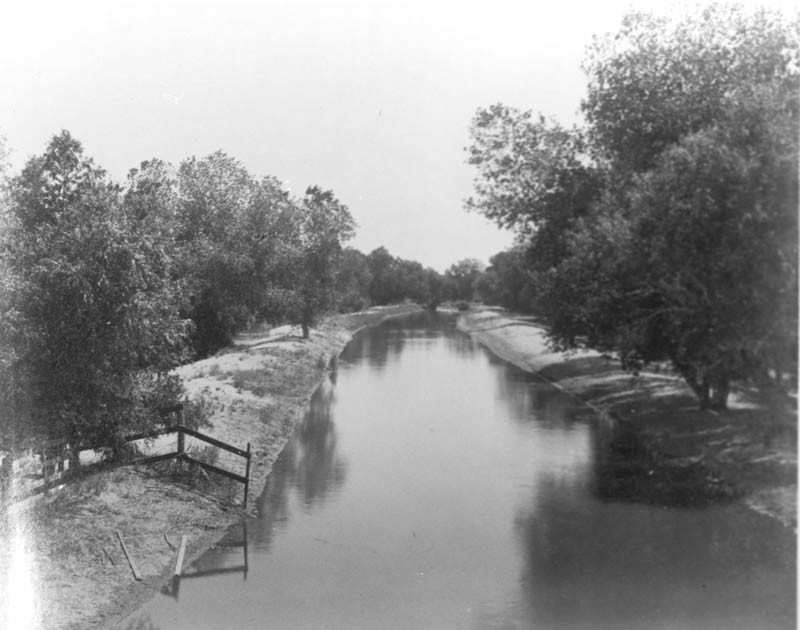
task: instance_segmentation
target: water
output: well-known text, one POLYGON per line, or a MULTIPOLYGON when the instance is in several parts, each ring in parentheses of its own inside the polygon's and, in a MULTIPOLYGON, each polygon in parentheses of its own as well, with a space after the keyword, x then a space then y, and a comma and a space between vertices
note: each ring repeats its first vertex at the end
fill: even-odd
POLYGON ((362 332, 343 354, 336 375, 314 395, 308 416, 279 459, 259 502, 259 517, 232 529, 225 540, 186 571, 190 575, 172 585, 123 624, 124 629, 280 628, 405 629, 496 628, 611 629, 762 629, 795 627, 795 541, 791 531, 735 505, 702 509, 672 508, 626 502, 600 491, 609 467, 603 452, 605 428, 561 393, 493 357, 452 327, 452 320, 424 314, 362 332))

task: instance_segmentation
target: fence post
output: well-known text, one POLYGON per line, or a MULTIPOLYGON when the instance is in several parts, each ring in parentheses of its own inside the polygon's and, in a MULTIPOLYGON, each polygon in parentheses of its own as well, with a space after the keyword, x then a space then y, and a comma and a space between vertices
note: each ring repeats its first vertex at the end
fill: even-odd
POLYGON ((246 582, 249 567, 248 564, 248 543, 247 526, 247 522, 244 518, 242 522, 243 530, 243 534, 244 566, 244 579, 246 582))
POLYGON ((48 465, 46 453, 46 448, 43 448, 40 453, 41 462, 42 468, 43 484, 44 488, 44 494, 47 495, 49 494, 48 481, 48 471, 47 469, 48 465))
POLYGON ((13 454, 9 452, 5 456, 0 467, 0 504, 10 503, 13 472, 13 454))
POLYGON ((175 463, 175 471, 183 471, 183 457, 185 453, 185 435, 181 429, 181 423, 177 427, 177 447, 175 463))
POLYGON ((245 483, 244 494, 244 508, 246 511, 247 507, 249 488, 250 463, 251 461, 251 447, 250 442, 248 442, 246 452, 247 450, 246 465, 245 483))
POLYGON ((65 451, 64 453, 64 444, 60 443, 58 446, 57 455, 57 467, 56 471, 62 478, 65 471, 64 462, 65 451))
POLYGON ((69 470, 70 476, 78 473, 80 466, 80 446, 70 444, 69 470))

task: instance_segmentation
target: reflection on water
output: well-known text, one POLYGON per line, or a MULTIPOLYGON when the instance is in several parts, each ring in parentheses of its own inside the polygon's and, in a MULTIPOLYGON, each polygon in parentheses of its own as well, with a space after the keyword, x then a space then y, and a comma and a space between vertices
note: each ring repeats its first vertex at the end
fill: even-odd
POLYGON ((307 417, 276 463, 258 505, 258 517, 233 529, 225 540, 188 569, 197 577, 180 581, 178 592, 166 590, 125 623, 127 628, 475 628, 791 628, 795 606, 794 537, 785 529, 734 504, 698 510, 640 503, 617 483, 625 463, 619 455, 635 451, 617 429, 594 421, 567 396, 491 356, 453 328, 453 319, 426 313, 362 332, 343 354, 336 377, 322 386, 312 399, 307 417))
POLYGON ((331 404, 334 397, 333 379, 324 381, 312 397, 307 414, 292 439, 283 450, 276 461, 257 506, 259 517, 250 524, 249 529, 253 543, 261 550, 267 550, 277 528, 288 520, 290 492, 300 498, 300 504, 309 511, 319 502, 323 501, 327 493, 343 484, 346 478, 347 465, 338 455, 336 449, 336 431, 331 415, 331 404))

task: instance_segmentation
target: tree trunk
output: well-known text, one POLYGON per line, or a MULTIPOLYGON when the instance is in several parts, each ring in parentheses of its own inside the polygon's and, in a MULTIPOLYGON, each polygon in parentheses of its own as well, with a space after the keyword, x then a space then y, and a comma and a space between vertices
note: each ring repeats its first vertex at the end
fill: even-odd
POLYGON ((310 334, 310 327, 308 323, 307 322, 303 322, 301 323, 302 333, 303 339, 308 339, 310 334))
POLYGON ((78 473, 80 466, 80 452, 76 447, 71 447, 69 453, 69 474, 73 475, 78 473))
POLYGON ((678 371, 693 391, 698 398, 700 411, 704 411, 710 408, 711 401, 710 396, 710 386, 707 378, 698 378, 697 371, 690 366, 682 365, 674 361, 673 363, 678 371))
POLYGON ((727 404, 730 391, 730 378, 727 376, 722 376, 715 379, 710 404, 710 409, 717 411, 722 411, 727 409, 727 404))

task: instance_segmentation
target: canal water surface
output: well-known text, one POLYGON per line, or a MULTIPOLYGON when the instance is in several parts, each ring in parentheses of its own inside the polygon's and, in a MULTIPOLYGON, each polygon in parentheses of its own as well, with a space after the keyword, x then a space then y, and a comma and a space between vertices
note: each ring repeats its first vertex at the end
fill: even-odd
POLYGON ((565 395, 496 358, 454 328, 452 319, 425 313, 360 332, 342 354, 335 374, 314 395, 307 417, 277 461, 258 506, 258 517, 232 529, 223 541, 186 570, 187 576, 170 586, 122 624, 127 630, 140 629, 512 629, 772 629, 795 627, 795 539, 791 531, 737 505, 689 509, 631 502, 602 491, 608 467, 603 451, 602 425, 565 395))

